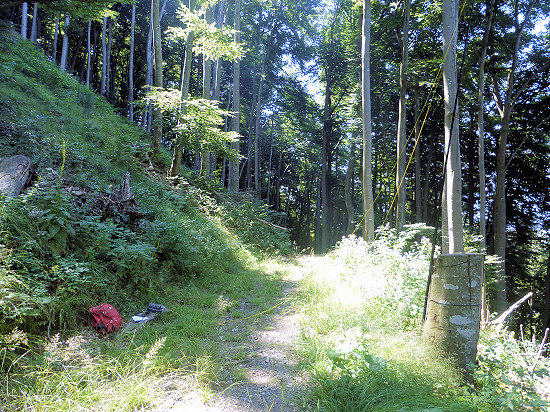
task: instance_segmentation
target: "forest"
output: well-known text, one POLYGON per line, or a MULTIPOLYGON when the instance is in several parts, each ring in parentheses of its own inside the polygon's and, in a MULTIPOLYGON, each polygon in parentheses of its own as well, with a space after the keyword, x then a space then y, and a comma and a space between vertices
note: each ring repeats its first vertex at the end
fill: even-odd
MULTIPOLYGON (((378 254, 387 241, 402 248, 404 256, 416 247, 429 259, 438 253, 478 252, 485 254, 486 311, 493 318, 531 291, 532 298, 515 310, 508 329, 532 343, 546 339, 550 321, 550 69, 550 2, 546 0, 330 1, 302 0, 123 0, 45 0, 37 2, 2 0, 0 6, 1 53, 0 70, 0 158, 24 153, 41 169, 33 190, 14 202, 1 200, 0 263, 1 337, 17 325, 30 334, 75 327, 71 314, 102 295, 134 312, 169 282, 208 277, 207 273, 251 273, 246 262, 289 256, 326 256, 368 266, 357 244, 378 254), (133 199, 122 204, 115 196, 126 171, 132 175, 133 199), (344 258, 350 247, 360 255, 344 258)), ((405 318, 418 327, 417 303, 405 318)), ((334 361, 337 368, 360 361, 352 357, 334 361)), ((413 282, 421 295, 425 286, 415 273, 413 282)), ((217 291, 216 274, 206 283, 217 291)), ((321 410, 346 410, 340 405, 321 410)))

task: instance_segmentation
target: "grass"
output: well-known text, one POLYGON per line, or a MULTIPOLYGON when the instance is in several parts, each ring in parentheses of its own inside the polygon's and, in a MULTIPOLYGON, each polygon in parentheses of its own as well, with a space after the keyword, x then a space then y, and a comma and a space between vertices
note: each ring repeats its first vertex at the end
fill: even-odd
MULTIPOLYGON (((56 336, 46 342, 44 351, 38 351, 32 356, 27 356, 14 365, 13 373, 3 387, 3 402, 7 410, 21 409, 30 410, 63 410, 129 411, 155 408, 169 397, 198 389, 205 398, 233 383, 245 379, 245 371, 232 363, 246 358, 247 353, 237 351, 228 358, 228 352, 222 349, 220 337, 235 342, 247 340, 250 333, 244 324, 235 332, 225 333, 222 326, 230 314, 228 308, 240 302, 247 301, 253 291, 268 301, 276 300, 280 277, 278 273, 267 274, 258 266, 242 272, 216 275, 216 279, 195 279, 183 287, 173 285, 168 287, 162 301, 170 310, 136 332, 101 339, 86 330, 84 336, 67 332, 67 337, 56 336)), ((263 305, 249 304, 248 311, 255 314, 264 310, 263 305)))
POLYGON ((425 239, 416 242, 417 235, 423 228, 413 226, 397 237, 390 232, 381 233, 378 240, 369 247, 359 239, 352 237, 345 239, 327 256, 314 259, 309 275, 304 279, 297 305, 303 315, 301 342, 300 364, 311 376, 311 384, 306 395, 308 408, 313 410, 338 412, 351 411, 385 412, 390 411, 468 412, 481 411, 522 411, 549 410, 548 392, 542 389, 547 383, 547 360, 541 362, 533 376, 527 376, 527 365, 534 366, 537 345, 517 341, 508 335, 483 332, 473 386, 464 383, 456 371, 452 361, 425 344, 421 335, 422 288, 417 286, 426 282, 429 247, 425 239))

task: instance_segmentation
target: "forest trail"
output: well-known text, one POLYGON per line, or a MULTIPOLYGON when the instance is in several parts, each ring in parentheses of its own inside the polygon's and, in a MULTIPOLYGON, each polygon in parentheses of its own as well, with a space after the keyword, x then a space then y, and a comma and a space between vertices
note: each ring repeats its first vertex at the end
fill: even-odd
POLYGON ((309 272, 315 258, 306 257, 300 259, 293 270, 287 272, 281 281, 281 296, 274 304, 273 308, 263 313, 257 313, 257 308, 244 301, 240 303, 240 309, 243 315, 240 319, 228 316, 220 328, 221 349, 227 360, 226 369, 220 373, 237 375, 238 379, 230 386, 214 395, 206 404, 198 392, 188 393, 167 408, 160 408, 161 411, 233 412, 296 411, 302 405, 306 379, 305 374, 297 369, 297 354, 300 329, 300 317, 293 304, 294 298, 298 292, 300 280, 309 272), (224 340, 224 333, 243 336, 237 340, 224 340))

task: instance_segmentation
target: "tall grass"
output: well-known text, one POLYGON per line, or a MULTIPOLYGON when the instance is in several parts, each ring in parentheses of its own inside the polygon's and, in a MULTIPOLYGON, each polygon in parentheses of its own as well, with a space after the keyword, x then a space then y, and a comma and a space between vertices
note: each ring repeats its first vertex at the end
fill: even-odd
MULTIPOLYGON (((508 351, 503 344, 502 335, 484 338, 474 386, 465 385, 455 370, 452 360, 426 346, 421 337, 421 318, 431 247, 427 238, 428 228, 413 224, 397 237, 390 229, 380 229, 376 241, 369 245, 361 239, 353 236, 343 239, 332 253, 322 258, 314 258, 311 274, 304 279, 300 306, 304 316, 302 332, 302 366, 312 374, 312 385, 307 395, 310 408, 321 411, 472 411, 543 410, 548 408, 540 380, 520 379, 519 375, 527 376, 527 369, 520 365, 518 355, 532 359, 526 363, 533 364, 533 351, 519 350, 521 344, 508 344, 508 351), (497 359, 507 363, 505 368, 497 359), (539 392, 533 389, 538 384, 539 392)), ((548 361, 539 359, 537 377, 546 371, 548 361)))

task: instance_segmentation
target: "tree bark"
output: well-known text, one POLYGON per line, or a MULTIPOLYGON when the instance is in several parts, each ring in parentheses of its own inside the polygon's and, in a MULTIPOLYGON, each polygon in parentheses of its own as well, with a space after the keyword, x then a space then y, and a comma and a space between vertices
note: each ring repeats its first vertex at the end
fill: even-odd
POLYGON ((21 28, 21 35, 25 41, 27 39, 28 25, 28 4, 29 3, 26 2, 22 3, 21 28))
POLYGON ((110 96, 111 92, 111 60, 112 40, 113 22, 112 18, 108 18, 107 23, 107 37, 106 60, 106 67, 105 90, 105 97, 111 102, 110 96))
POLYGON ((86 78, 86 84, 88 88, 90 87, 91 65, 91 20, 88 21, 87 40, 87 51, 86 78))
POLYGON ((397 138, 397 156, 396 179, 397 202, 396 207, 396 230, 398 234, 401 231, 405 222, 406 184, 405 174, 406 168, 406 142, 407 138, 406 121, 406 105, 407 83, 408 59, 408 38, 410 18, 410 12, 411 0, 405 0, 403 15, 404 18, 403 29, 401 36, 401 43, 400 82, 400 90, 397 138))
MULTIPOLYGON (((237 133, 240 133, 240 61, 236 60, 233 65, 233 108, 232 106, 233 116, 231 122, 231 130, 237 133)), ((231 192, 239 192, 239 159, 235 159, 230 162, 229 188, 231 192)), ((241 0, 235 0, 234 42, 239 45, 241 41, 240 27, 241 21, 241 0)), ((231 147, 238 155, 240 152, 240 143, 238 139, 236 141, 232 142, 231 147)))
MULTIPOLYGON (((255 122, 255 131, 254 148, 255 168, 254 189, 258 198, 261 198, 261 191, 260 168, 260 151, 259 140, 260 126, 262 107, 262 96, 264 79, 265 63, 264 59, 260 80, 257 99, 257 104, 255 122)), ((266 57, 267 60, 267 54, 266 57)))
POLYGON ((106 84, 107 62, 107 18, 105 15, 102 20, 102 66, 101 78, 100 89, 100 94, 105 97, 106 89, 106 84))
POLYGON ((38 3, 34 3, 33 8, 33 16, 32 20, 31 33, 30 40, 34 42, 36 42, 38 37, 38 3))
POLYGON ((70 21, 70 16, 67 14, 65 17, 64 32, 63 36, 62 51, 60 62, 60 70, 65 71, 67 67, 67 63, 69 50, 68 44, 69 40, 69 35, 68 33, 70 21))
POLYGON ((362 177, 362 190, 364 219, 363 228, 363 238, 370 243, 374 240, 374 218, 372 178, 372 147, 371 124, 371 107, 370 84, 370 46, 371 38, 370 34, 371 18, 371 0, 363 0, 362 37, 361 45, 362 63, 362 85, 361 89, 362 103, 362 135, 363 139, 362 164, 363 168, 362 177))
POLYGON ((422 189, 421 166, 421 150, 420 133, 421 129, 420 118, 420 85, 417 84, 415 88, 414 120, 415 128, 415 147, 414 151, 415 165, 415 199, 416 221, 417 223, 426 222, 426 217, 422 213, 422 189))
MULTIPOLYGON (((479 209, 480 213, 479 224, 479 233, 481 237, 481 246, 484 251, 486 247, 486 181, 484 147, 484 115, 485 105, 484 101, 485 79, 485 63, 488 43, 492 22, 495 0, 489 0, 486 12, 486 24, 482 40, 478 54, 479 69, 478 76, 478 114, 477 118, 478 122, 478 168, 479 172, 480 202, 479 209)), ((488 312, 484 309, 483 313, 488 312)))
POLYGON ((329 150, 330 140, 332 132, 332 116, 330 112, 331 102, 331 83, 329 79, 329 74, 326 74, 327 79, 325 91, 325 99, 323 115, 322 143, 321 162, 322 160, 321 181, 321 240, 320 245, 322 253, 325 253, 329 247, 330 229, 332 225, 331 219, 332 217, 329 192, 330 192, 329 185, 330 168, 329 150))
POLYGON ((447 224, 449 247, 449 253, 464 252, 462 213, 462 191, 461 168, 459 137, 459 125, 457 97, 458 90, 456 66, 456 30, 458 23, 458 0, 443 0, 443 49, 444 53, 443 74, 445 109, 445 151, 448 156, 446 168, 446 186, 447 224))
POLYGON ((547 261, 546 275, 544 281, 544 298, 543 300, 544 304, 542 316, 542 330, 545 330, 550 327, 550 254, 547 261))
MULTIPOLYGON (((212 61, 203 56, 203 86, 202 95, 203 99, 210 100, 212 99, 211 81, 212 73, 212 61)), ((211 165, 210 166, 211 158, 211 153, 208 151, 203 151, 201 158, 201 175, 208 178, 210 177, 211 165)), ((207 24, 211 24, 213 19, 213 12, 212 7, 208 7, 205 14, 205 17, 207 24)))
POLYGON ((57 13, 55 19, 55 24, 54 35, 52 53, 52 60, 57 63, 57 48, 58 44, 59 28, 59 13, 57 13))
MULTIPOLYGON (((152 0, 152 20, 153 28, 154 62, 154 86, 158 88, 163 88, 162 57, 161 29, 160 24, 160 0, 152 0)), ((153 125, 152 150, 156 153, 160 152, 160 147, 162 139, 162 112, 160 108, 156 107, 154 110, 153 125)))
POLYGON ((345 231, 345 235, 352 234, 354 227, 354 223, 353 221, 355 213, 353 202, 353 184, 355 173, 355 148, 353 144, 350 150, 350 156, 348 162, 346 173, 345 183, 344 190, 344 197, 346 208, 347 215, 345 231))
POLYGON ((494 236, 494 252, 500 259, 497 281, 497 291, 495 297, 495 310, 500 313, 507 308, 506 271, 506 203, 505 199, 506 169, 506 151, 509 132, 511 114, 519 94, 514 91, 515 73, 518 63, 518 57, 520 46, 522 33, 528 20, 533 1, 524 15, 523 23, 519 24, 517 16, 519 12, 516 8, 515 43, 512 56, 512 63, 507 75, 506 90, 502 98, 499 86, 494 74, 492 78, 493 82, 493 91, 501 119, 501 126, 497 142, 496 159, 496 174, 495 183, 493 228, 494 236))
MULTIPOLYGON (((424 186, 422 194, 422 215, 425 222, 429 221, 428 217, 430 186, 431 177, 432 159, 433 161, 434 144, 433 133, 430 133, 428 141, 428 152, 425 171, 424 176, 424 186)), ((439 222, 434 222, 433 225, 435 226, 439 222)))
POLYGON ((129 114, 129 118, 130 122, 134 122, 134 105, 133 100, 134 78, 134 54, 135 32, 135 25, 136 7, 134 3, 132 6, 132 12, 130 34, 130 44, 129 67, 129 77, 128 96, 129 114))
MULTIPOLYGON (((189 97, 190 79, 193 52, 194 34, 192 30, 188 35, 185 46, 185 54, 180 86, 180 112, 178 122, 178 124, 181 124, 181 119, 185 116, 187 107, 186 103, 189 97)), ((183 148, 180 134, 178 135, 174 144, 172 163, 169 172, 170 176, 178 176, 180 171, 183 148)), ((189 0, 189 8, 192 13, 195 7, 195 0, 189 0)))

